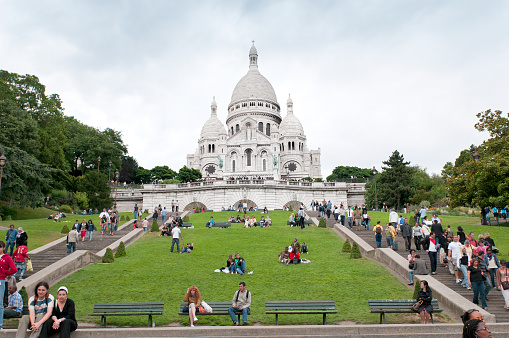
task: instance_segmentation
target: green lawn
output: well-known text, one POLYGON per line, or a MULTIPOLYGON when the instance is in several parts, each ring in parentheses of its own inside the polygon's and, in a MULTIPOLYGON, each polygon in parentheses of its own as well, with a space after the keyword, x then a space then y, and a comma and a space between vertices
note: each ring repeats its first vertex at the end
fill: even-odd
MULTIPOLYGON (((55 222, 51 219, 41 218, 16 220, 2 221, 1 220, 0 225, 8 228, 11 224, 15 226, 15 228, 22 227, 27 233, 29 237, 28 240, 28 249, 32 250, 51 242, 65 235, 60 232, 65 224, 70 230, 76 219, 80 221, 83 219, 89 220, 90 218, 99 227, 99 215, 70 215, 59 222, 55 222)), ((119 215, 129 216, 132 220, 133 214, 129 212, 121 213, 119 215)), ((0 232, 3 239, 5 237, 6 229, 0 232)), ((121 221, 120 225, 124 223, 126 221, 121 221)), ((46 218, 50 214, 45 214, 46 218)))
MULTIPOLYGON (((69 297, 76 301, 78 319, 99 322, 98 318, 88 316, 96 302, 120 302, 165 301, 164 315, 155 317, 158 326, 178 321, 184 324, 188 323, 186 317, 178 317, 177 312, 187 287, 195 284, 201 291, 203 301, 231 301, 240 281, 245 281, 253 299, 249 323, 274 324, 274 315, 264 315, 264 300, 295 300, 334 299, 340 312, 327 318, 329 323, 347 320, 363 323, 377 323, 378 315, 369 313, 367 300, 371 298, 411 298, 413 292, 379 265, 369 260, 350 260, 349 255, 340 253, 343 242, 330 228, 309 227, 303 230, 286 226, 289 212, 277 211, 270 214, 274 223, 273 227, 244 229, 240 224, 233 224, 231 229, 205 228, 204 223, 212 216, 218 221, 225 221, 232 212, 193 214, 190 218, 196 229, 183 229, 184 242, 194 242, 195 250, 190 254, 170 254, 171 238, 159 237, 157 233, 149 233, 127 248, 128 257, 120 258, 111 264, 93 264, 66 278, 51 289, 54 294, 59 285, 66 285, 70 289, 69 297), (286 266, 277 262, 277 254, 286 246, 290 245, 295 237, 308 243, 310 254, 306 256, 312 263, 286 266), (213 271, 226 265, 227 256, 238 252, 246 259, 248 271, 255 271, 252 275, 232 275, 213 271)), ((321 324, 321 315, 281 315, 280 324, 321 324)), ((146 325, 146 316, 134 317, 108 317, 108 325, 146 325)), ((198 325, 230 325, 230 320, 225 316, 200 317, 198 325)), ((261 212, 252 213, 259 219, 261 212)))

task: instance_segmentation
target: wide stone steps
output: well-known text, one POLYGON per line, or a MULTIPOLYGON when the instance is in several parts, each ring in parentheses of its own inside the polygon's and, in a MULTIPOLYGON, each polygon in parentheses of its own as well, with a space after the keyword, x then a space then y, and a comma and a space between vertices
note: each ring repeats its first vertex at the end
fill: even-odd
MULTIPOLYGON (((31 259, 34 270, 33 272, 25 272, 25 278, 26 278, 67 256, 67 249, 66 242, 64 241, 61 243, 53 246, 43 251, 37 253, 29 254, 31 259)), ((116 241, 132 230, 132 226, 128 226, 123 229, 113 232, 113 236, 107 234, 101 235, 101 231, 94 231, 92 241, 88 241, 88 233, 85 237, 85 242, 80 240, 76 247, 77 250, 88 250, 94 253, 98 252, 116 241)))
MULTIPOLYGON (((461 284, 455 284, 455 275, 451 275, 447 267, 438 262, 437 274, 432 276, 445 285, 464 297, 469 301, 472 302, 473 298, 473 291, 462 287, 461 284)), ((501 292, 496 289, 492 289, 489 293, 487 303, 488 307, 487 311, 497 316, 496 317, 497 323, 505 322, 504 323, 509 322, 509 311, 504 309, 504 301, 501 292)), ((364 227, 361 227, 361 231, 357 232, 354 225, 352 231, 373 247, 376 248, 375 235, 371 224, 369 231, 364 230, 364 227)), ((408 253, 405 249, 404 240, 399 233, 396 238, 399 248, 398 253, 407 260, 408 253)), ((429 270, 431 270, 430 260, 428 254, 421 247, 421 251, 416 251, 427 264, 429 270)), ((387 248, 387 243, 384 234, 382 237, 382 248, 387 248)), ((411 247, 415 249, 414 242, 411 247)))

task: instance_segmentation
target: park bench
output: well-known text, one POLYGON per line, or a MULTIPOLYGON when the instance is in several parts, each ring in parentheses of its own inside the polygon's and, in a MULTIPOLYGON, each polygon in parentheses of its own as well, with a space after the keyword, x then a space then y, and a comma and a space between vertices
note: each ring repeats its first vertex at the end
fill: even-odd
MULTIPOLYGON (((213 222, 215 223, 211 226, 214 227, 231 227, 231 222, 213 222)), ((207 222, 205 226, 208 227, 209 227, 209 222, 207 222)))
POLYGON ((164 302, 144 302, 142 303, 95 303, 94 306, 93 313, 89 314, 92 316, 101 316, 101 327, 106 326, 106 316, 131 316, 148 315, 148 326, 151 327, 152 325, 152 315, 162 315, 164 308, 164 302))
POLYGON ((323 325, 326 325, 326 314, 332 314, 337 313, 334 300, 300 300, 298 301, 265 301, 266 314, 275 314, 276 325, 278 325, 278 314, 323 314, 323 325))
MULTIPOLYGON (((385 324, 385 313, 416 313, 411 308, 416 302, 416 300, 410 299, 408 300, 368 300, 369 308, 371 311, 371 313, 380 313, 380 324, 385 324)), ((438 300, 434 299, 432 301, 433 311, 434 312, 430 314, 432 323, 434 323, 433 318, 433 313, 438 313, 443 312, 443 310, 439 308, 438 300)))
MULTIPOLYGON (((209 313, 199 313, 197 309, 196 313, 196 316, 207 315, 228 315, 229 317, 228 309, 232 306, 232 302, 228 302, 207 302, 208 305, 212 308, 213 312, 209 313)), ((183 312, 183 308, 189 304, 186 302, 181 302, 180 305, 180 310, 179 315, 184 315, 188 316, 188 312, 183 312)), ((241 311, 237 311, 236 314, 238 318, 238 322, 241 323, 241 319, 242 313, 241 311)), ((250 313, 250 311, 248 311, 248 316, 250 313)))
POLYGON ((180 224, 180 227, 188 228, 193 226, 192 223, 188 222, 184 222, 184 224, 183 222, 181 226, 180 224))
MULTIPOLYGON (((307 225, 312 224, 313 224, 312 220, 308 219, 310 220, 304 220, 304 224, 309 224, 307 225)), ((290 221, 287 221, 287 225, 290 225, 290 221)), ((297 221, 296 224, 298 224, 297 221)))

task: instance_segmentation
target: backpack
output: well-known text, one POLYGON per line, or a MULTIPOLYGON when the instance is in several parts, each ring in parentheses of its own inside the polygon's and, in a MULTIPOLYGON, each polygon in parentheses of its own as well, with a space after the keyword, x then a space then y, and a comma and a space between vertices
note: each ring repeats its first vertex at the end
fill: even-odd
POLYGON ((377 234, 381 234, 382 232, 382 228, 380 226, 376 226, 375 233, 377 234))
POLYGON ((387 227, 386 232, 386 236, 388 237, 392 237, 392 234, 390 230, 390 227, 387 227))

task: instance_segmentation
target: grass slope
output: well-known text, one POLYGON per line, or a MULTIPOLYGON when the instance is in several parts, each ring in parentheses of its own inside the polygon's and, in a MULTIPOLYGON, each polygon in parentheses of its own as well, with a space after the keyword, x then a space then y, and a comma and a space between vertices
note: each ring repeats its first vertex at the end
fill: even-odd
MULTIPOLYGON (((100 228, 99 223, 99 216, 97 215, 70 215, 60 222, 54 222, 54 220, 44 218, 2 221, 1 220, 0 225, 8 228, 11 224, 15 226, 15 228, 22 227, 28 233, 28 249, 32 250, 51 242, 65 235, 60 232, 65 224, 70 230, 75 220, 81 221, 83 219, 87 220, 91 219, 98 228, 100 228)), ((133 214, 129 212, 119 214, 133 218, 133 214)), ((0 235, 4 238, 7 231, 0 231, 0 235)), ((120 225, 126 222, 124 221, 120 221, 120 225)), ((45 214, 46 218, 49 214, 45 214)), ((146 217, 148 214, 144 214, 146 217)))
MULTIPOLYGON (((264 300, 299 300, 332 299, 336 301, 338 314, 328 316, 329 323, 347 320, 363 323, 378 323, 378 315, 369 313, 367 299, 411 298, 413 292, 376 263, 366 259, 350 260, 349 255, 341 253, 343 242, 330 228, 309 227, 304 230, 287 227, 286 222, 289 212, 275 211, 270 213, 274 227, 243 229, 240 224, 233 224, 231 229, 205 228, 204 223, 212 216, 218 221, 225 221, 232 212, 193 214, 190 218, 196 229, 183 229, 184 242, 194 242, 195 248, 191 254, 170 254, 171 237, 159 237, 157 233, 148 233, 126 249, 128 257, 118 258, 111 264, 93 264, 71 275, 52 288, 50 292, 55 293, 59 285, 66 285, 70 291, 69 296, 77 303, 77 319, 99 322, 99 318, 89 316, 95 302, 124 302, 165 301, 165 310, 163 316, 154 317, 159 326, 178 321, 187 325, 187 318, 176 314, 187 287, 195 285, 199 288, 205 301, 231 301, 240 281, 245 281, 253 299, 249 321, 270 325, 274 324, 274 315, 265 315, 264 300), (286 266, 278 263, 277 256, 284 246, 290 245, 294 237, 307 242, 311 254, 306 256, 312 263, 286 266), (218 268, 225 266, 227 256, 238 252, 246 259, 247 270, 255 272, 251 275, 233 275, 213 272, 218 268)), ((281 315, 280 324, 321 324, 321 315, 281 315)), ((147 317, 108 317, 108 325, 146 325, 147 317)), ((206 318, 200 317, 198 325, 229 325, 232 321, 226 316, 213 316, 206 318)), ((259 219, 261 212, 252 213, 259 219)))

